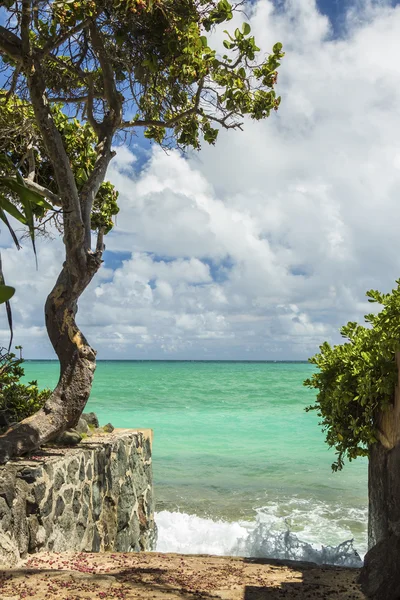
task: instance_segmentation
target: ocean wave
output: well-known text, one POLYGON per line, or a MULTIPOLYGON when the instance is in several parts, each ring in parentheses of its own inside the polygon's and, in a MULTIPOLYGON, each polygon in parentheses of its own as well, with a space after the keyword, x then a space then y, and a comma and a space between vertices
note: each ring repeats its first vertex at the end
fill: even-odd
POLYGON ((207 554, 231 556, 241 556, 309 561, 319 564, 328 564, 351 567, 359 567, 363 565, 362 558, 353 545, 353 539, 347 539, 337 544, 322 544, 310 539, 302 539, 290 529, 289 519, 275 518, 272 511, 266 512, 265 508, 257 510, 257 519, 253 522, 247 521, 231 522, 200 517, 182 512, 161 511, 155 514, 158 531, 158 538, 156 550, 160 552, 173 552, 185 554, 207 554))

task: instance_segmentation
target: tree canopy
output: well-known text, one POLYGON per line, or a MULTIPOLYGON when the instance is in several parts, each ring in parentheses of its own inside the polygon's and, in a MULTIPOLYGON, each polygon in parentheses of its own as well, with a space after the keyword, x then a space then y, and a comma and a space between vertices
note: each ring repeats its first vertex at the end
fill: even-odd
MULTIPOLYGON (((202 139, 211 144, 215 143, 220 128, 241 128, 244 114, 259 120, 278 108, 280 101, 274 90, 279 62, 283 55, 281 43, 276 43, 271 54, 262 58, 248 23, 225 35, 223 56, 209 47, 207 35, 215 26, 231 20, 235 9, 227 0, 212 2, 204 0, 130 0, 126 2, 77 0, 8 2, 1 3, 5 25, 0 26, 0 47, 3 88, 0 92, 0 150, 8 159, 1 161, 0 216, 12 232, 5 213, 10 214, 28 227, 34 241, 33 218, 40 231, 51 220, 62 230, 62 199, 59 194, 58 169, 71 168, 74 181, 69 195, 81 194, 89 198, 85 213, 90 212, 90 227, 102 236, 111 230, 114 216, 118 211, 117 201, 118 193, 110 183, 101 182, 112 153, 109 147, 117 131, 126 136, 140 128, 147 138, 162 145, 199 148, 202 139), (11 182, 16 168, 24 181, 11 182), (46 100, 44 104, 31 93, 33 89, 46 100), (43 129, 46 119, 51 123, 47 134, 43 129), (44 197, 47 202, 38 202, 38 195, 44 197), (21 208, 18 213, 9 202, 21 208)), ((1 287, 0 300, 9 296, 13 290, 1 287)), ((90 234, 86 231, 86 241, 88 247, 90 234)), ((86 214, 86 230, 89 226, 86 214)))
POLYGON ((380 418, 393 404, 398 375, 396 360, 396 353, 400 351, 400 280, 397 280, 397 287, 385 295, 373 289, 367 292, 368 302, 382 304, 382 310, 376 314, 372 313, 365 316, 366 326, 350 322, 340 330, 342 335, 348 342, 332 347, 326 342, 320 346, 320 352, 309 360, 319 369, 304 384, 309 387, 318 390, 316 401, 308 410, 317 410, 326 436, 326 442, 337 450, 337 459, 332 466, 334 470, 342 469, 345 458, 352 460, 360 456, 368 456, 371 445, 382 439, 384 433, 380 427, 380 418))
POLYGON ((0 38, 5 74, 9 77, 6 100, 10 101, 13 95, 27 99, 24 83, 27 73, 21 64, 30 57, 30 69, 39 70, 48 102, 69 105, 68 114, 88 122, 98 136, 112 126, 127 130, 140 127, 145 129, 145 136, 160 143, 199 147, 201 134, 208 143, 214 143, 220 127, 240 127, 243 115, 247 114, 256 119, 264 118, 279 105, 280 99, 273 91, 280 59, 283 55, 281 43, 275 44, 272 54, 263 60, 256 61, 259 49, 247 23, 232 33, 226 32, 224 43, 226 54, 220 56, 209 46, 206 34, 213 26, 230 20, 233 16, 231 4, 226 0, 217 3, 206 0, 138 0, 118 1, 64 0, 53 2, 8 2, 9 27, 0 27, 0 38), (40 64, 35 64, 35 58, 40 59, 40 64))

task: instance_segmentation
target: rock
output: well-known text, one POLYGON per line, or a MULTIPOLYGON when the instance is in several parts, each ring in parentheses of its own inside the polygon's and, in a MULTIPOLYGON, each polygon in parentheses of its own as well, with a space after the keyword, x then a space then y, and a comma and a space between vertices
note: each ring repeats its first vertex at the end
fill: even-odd
POLYGON ((78 433, 83 434, 88 434, 89 429, 87 421, 83 418, 81 417, 78 422, 75 428, 78 433))
POLYGON ((103 428, 103 431, 106 433, 110 433, 114 431, 114 427, 111 423, 107 423, 103 428))
POLYGON ((99 421, 97 415, 93 412, 89 412, 91 413, 82 413, 81 418, 85 420, 89 426, 92 426, 96 428, 99 428, 99 421))
POLYGON ((393 532, 390 536, 381 541, 368 551, 364 560, 364 568, 362 569, 359 581, 362 590, 366 596, 372 600, 397 600, 400 596, 400 565, 399 561, 400 551, 400 537, 393 532))
POLYGON ((70 446, 74 446, 79 444, 80 443, 82 439, 80 434, 74 429, 70 429, 65 431, 56 438, 56 443, 61 445, 70 446))

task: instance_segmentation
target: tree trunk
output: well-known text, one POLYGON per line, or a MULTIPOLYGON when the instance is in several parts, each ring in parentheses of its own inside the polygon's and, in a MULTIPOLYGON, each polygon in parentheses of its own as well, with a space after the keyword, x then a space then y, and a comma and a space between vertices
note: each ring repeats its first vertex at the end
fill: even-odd
MULTIPOLYGON (((360 578, 360 582, 365 595, 374 600, 400 600, 400 594, 400 374, 399 382, 395 390, 394 404, 389 410, 382 413, 379 427, 380 433, 378 442, 370 448, 368 483, 369 497, 368 551, 360 578)), ((400 353, 396 357, 398 368, 400 364, 400 353)))
POLYGON ((95 359, 96 353, 90 346, 76 324, 77 300, 101 265, 100 255, 89 251, 86 255, 86 268, 82 269, 82 263, 74 263, 70 260, 65 263, 56 283, 46 302, 45 311, 47 331, 60 363, 60 378, 56 388, 42 409, 0 436, 0 465, 11 459, 29 453, 55 437, 67 428, 75 426, 86 404, 90 393, 96 364, 95 359))

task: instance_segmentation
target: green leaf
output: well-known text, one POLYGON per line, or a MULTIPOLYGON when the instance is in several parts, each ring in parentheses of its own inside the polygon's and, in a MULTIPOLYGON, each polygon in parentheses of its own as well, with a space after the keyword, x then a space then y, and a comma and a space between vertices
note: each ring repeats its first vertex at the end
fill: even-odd
POLYGON ((245 22, 242 26, 242 31, 244 35, 248 35, 251 31, 251 28, 249 24, 245 22))
POLYGON ((24 181, 22 177, 17 173, 18 181, 10 177, 0 177, 0 183, 12 191, 14 191, 20 197, 21 201, 27 202, 41 206, 47 210, 54 210, 53 206, 46 201, 40 194, 30 189, 26 186, 24 181))
POLYGON ((224 40, 223 43, 224 47, 228 49, 232 49, 235 45, 234 43, 227 41, 229 40, 224 40))
POLYGON ((15 288, 7 285, 4 285, 0 284, 0 304, 2 304, 10 300, 13 296, 15 292, 15 288))
POLYGON ((25 225, 27 224, 26 219, 23 214, 19 211, 17 207, 13 204, 6 198, 5 197, 0 195, 0 207, 21 223, 25 225))
MULTIPOLYGON (((22 183, 11 178, 7 177, 0 177, 0 182, 11 190, 18 194, 20 201, 24 208, 24 214, 29 231, 33 249, 36 258, 35 234, 34 219, 32 208, 32 203, 42 205, 43 198, 34 192, 25 187, 23 180, 17 171, 17 176, 20 181, 22 179, 22 183)), ((46 201, 44 201, 47 205, 46 201)))
POLYGON ((8 229, 11 236, 18 250, 19 249, 21 248, 19 241, 10 223, 9 222, 7 217, 3 209, 3 208, 0 207, 0 217, 1 219, 5 224, 8 229))

